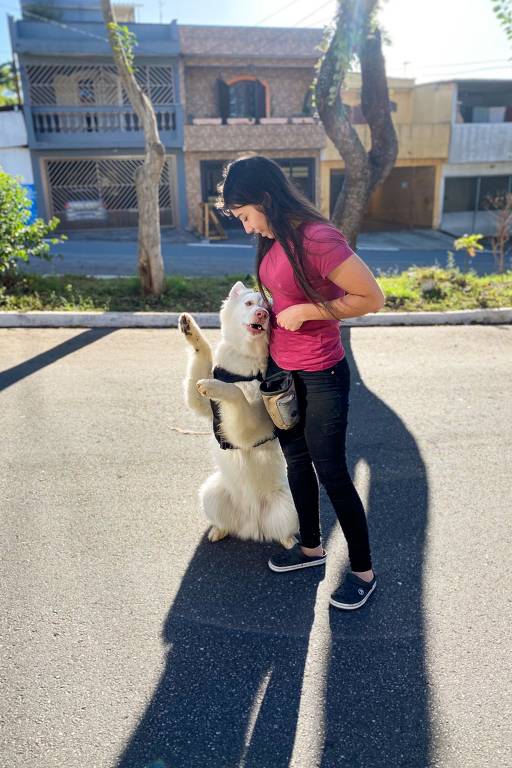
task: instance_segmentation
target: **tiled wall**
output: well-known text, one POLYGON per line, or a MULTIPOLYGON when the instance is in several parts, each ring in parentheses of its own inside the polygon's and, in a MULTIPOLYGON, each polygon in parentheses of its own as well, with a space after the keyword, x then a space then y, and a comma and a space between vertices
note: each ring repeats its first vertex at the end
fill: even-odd
POLYGON ((270 116, 289 116, 302 113, 304 100, 314 77, 313 68, 305 67, 298 68, 284 67, 277 68, 264 66, 248 67, 246 62, 245 66, 210 66, 206 67, 186 66, 185 74, 186 94, 186 111, 185 120, 189 123, 189 116, 202 117, 219 117, 219 109, 217 91, 217 79, 228 81, 238 76, 251 75, 268 84, 270 91, 270 116))

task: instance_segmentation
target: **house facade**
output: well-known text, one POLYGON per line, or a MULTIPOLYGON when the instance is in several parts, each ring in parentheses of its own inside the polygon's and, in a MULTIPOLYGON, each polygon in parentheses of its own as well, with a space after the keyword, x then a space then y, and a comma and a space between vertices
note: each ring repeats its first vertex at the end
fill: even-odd
MULTIPOLYGON (((450 89, 440 85, 421 87, 415 86, 414 80, 402 78, 388 78, 389 97, 392 120, 397 134, 399 149, 395 166, 384 183, 373 192, 364 222, 364 229, 379 229, 421 227, 435 227, 439 224, 442 204, 441 195, 443 168, 448 158, 450 141, 450 89)), ((322 154, 322 211, 327 217, 331 214, 344 177, 344 164, 329 138, 322 154)), ((349 74, 346 80, 343 101, 351 110, 351 120, 365 148, 369 150, 371 146, 370 132, 361 110, 361 79, 359 74, 349 74)))
MULTIPOLYGON (((318 29, 303 29, 134 23, 134 5, 115 6, 118 20, 126 22, 137 38, 135 76, 153 103, 167 158, 159 189, 162 226, 204 231, 205 211, 213 206, 225 163, 247 152, 263 153, 275 159, 298 188, 329 218, 344 180, 344 163, 313 112, 311 91, 323 33, 318 29)), ((143 159, 144 136, 113 63, 98 0, 54 0, 48 19, 33 14, 33 4, 22 0, 22 20, 9 19, 12 44, 18 58, 25 100, 24 115, 40 216, 59 216, 63 229, 136 226, 137 218, 134 172, 143 159)), ((512 81, 453 81, 416 85, 412 79, 388 78, 390 106, 399 144, 397 163, 384 183, 374 191, 363 224, 364 229, 435 227, 457 234, 474 231, 492 233, 493 217, 487 207, 489 198, 512 189, 512 81)), ((361 83, 359 74, 348 74, 342 99, 351 110, 351 119, 365 147, 370 150, 371 138, 361 107, 361 83)), ((236 226, 236 222, 223 221, 224 226, 236 226)))
MULTIPOLYGON (((113 62, 99 3, 92 0, 55 0, 48 20, 32 13, 33 4, 21 1, 23 19, 19 21, 9 18, 12 48, 18 57, 24 96, 24 113, 40 215, 47 217, 57 215, 64 229, 136 226, 137 214, 134 175, 136 168, 142 163, 144 140, 142 128, 130 104, 113 62)), ((128 24, 137 37, 135 77, 154 104, 161 139, 166 148, 166 161, 159 190, 162 226, 187 226, 187 212, 178 190, 184 187, 183 130, 179 72, 179 38, 176 22, 164 25, 128 24)), ((131 17, 129 6, 124 12, 131 17)))
POLYGON ((491 201, 512 191, 512 80, 457 80, 444 85, 450 88, 450 114, 451 132, 448 159, 443 168, 442 187, 442 208, 439 225, 445 230, 457 234, 471 233, 494 234, 496 230, 496 218, 491 201))
POLYGON ((325 134, 321 125, 312 115, 310 87, 314 77, 314 67, 319 55, 317 48, 322 38, 322 30, 194 26, 179 26, 185 114, 184 147, 188 217, 192 227, 201 231, 204 205, 215 201, 217 184, 222 179, 222 170, 226 162, 248 152, 262 153, 277 160, 291 180, 316 204, 320 197, 320 153, 325 144, 325 134))

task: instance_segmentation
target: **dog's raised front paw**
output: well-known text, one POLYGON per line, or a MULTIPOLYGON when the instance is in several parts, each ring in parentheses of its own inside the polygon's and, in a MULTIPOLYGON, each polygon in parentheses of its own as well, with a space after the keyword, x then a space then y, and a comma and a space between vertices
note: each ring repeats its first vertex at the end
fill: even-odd
POLYGON ((186 313, 182 313, 178 319, 179 328, 181 332, 185 335, 191 335, 192 331, 192 327, 193 319, 190 314, 186 313))
POLYGON ((184 336, 188 343, 194 347, 196 351, 199 351, 201 346, 202 340, 200 329, 199 327, 191 315, 187 313, 182 313, 178 319, 178 325, 179 329, 184 336))
POLYGON ((208 534, 208 539, 212 542, 220 541, 221 540, 228 536, 228 531, 224 529, 221 529, 213 525, 208 534))
POLYGON ((290 537, 281 540, 280 542, 282 546, 286 549, 291 549, 297 542, 296 538, 294 536, 290 536, 290 537))
POLYGON ((201 379, 196 383, 196 387, 199 393, 204 397, 212 399, 220 399, 222 392, 222 383, 217 381, 214 379, 201 379))

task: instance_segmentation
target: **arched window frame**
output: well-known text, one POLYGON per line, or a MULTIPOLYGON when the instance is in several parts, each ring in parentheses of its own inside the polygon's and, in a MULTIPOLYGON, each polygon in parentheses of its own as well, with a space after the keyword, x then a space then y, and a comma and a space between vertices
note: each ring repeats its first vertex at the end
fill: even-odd
POLYGON ((235 76, 226 80, 225 81, 227 86, 231 87, 237 83, 243 81, 259 81, 263 86, 265 90, 265 114, 263 117, 270 117, 270 88, 267 80, 265 80, 255 75, 241 75, 239 76, 235 76))

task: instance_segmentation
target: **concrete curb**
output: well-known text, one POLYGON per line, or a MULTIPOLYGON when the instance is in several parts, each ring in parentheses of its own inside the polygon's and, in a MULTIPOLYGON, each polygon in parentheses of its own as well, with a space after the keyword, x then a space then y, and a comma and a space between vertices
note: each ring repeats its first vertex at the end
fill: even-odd
MULTIPOLYGON (((48 327, 84 327, 88 328, 99 327, 122 328, 176 328, 180 312, 50 312, 40 311, 14 312, 0 312, 0 328, 17 327, 41 328, 48 327)), ((352 326, 381 326, 493 324, 512 324, 512 308, 501 308, 439 312, 395 312, 371 314, 358 318, 353 318, 343 321, 343 325, 352 326)), ((201 313, 191 313, 203 328, 219 328, 219 313, 201 313)))

